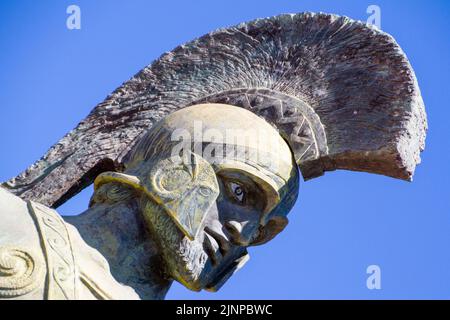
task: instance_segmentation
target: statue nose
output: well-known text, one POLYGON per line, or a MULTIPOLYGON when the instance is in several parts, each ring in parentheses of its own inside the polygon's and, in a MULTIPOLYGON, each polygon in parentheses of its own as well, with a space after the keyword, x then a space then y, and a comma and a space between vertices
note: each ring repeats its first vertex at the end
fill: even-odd
POLYGON ((225 227, 227 231, 230 235, 230 237, 234 243, 240 245, 244 246, 248 246, 250 243, 252 238, 251 233, 247 232, 244 232, 244 229, 245 225, 249 222, 238 222, 233 220, 225 222, 225 227))

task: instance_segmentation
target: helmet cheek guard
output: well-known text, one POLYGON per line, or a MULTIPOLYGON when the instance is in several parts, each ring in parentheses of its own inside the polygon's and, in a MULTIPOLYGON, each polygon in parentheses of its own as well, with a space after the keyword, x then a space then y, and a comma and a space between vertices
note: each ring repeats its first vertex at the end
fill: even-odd
POLYGON ((152 169, 147 183, 148 189, 158 203, 164 207, 166 211, 178 227, 189 239, 193 240, 198 234, 207 214, 219 195, 219 187, 214 169, 207 161, 200 156, 191 152, 187 151, 190 156, 181 158, 169 158, 158 161, 152 169))
POLYGON ((188 151, 190 157, 178 158, 171 157, 163 159, 159 159, 150 163, 144 163, 146 168, 152 168, 146 177, 131 175, 115 172, 104 172, 97 177, 94 184, 95 189, 98 189, 101 185, 113 182, 125 184, 143 193, 150 198, 156 203, 163 207, 165 211, 171 218, 182 233, 192 240, 196 238, 209 211, 215 202, 219 194, 219 188, 215 172, 212 166, 204 159, 200 156, 188 151))

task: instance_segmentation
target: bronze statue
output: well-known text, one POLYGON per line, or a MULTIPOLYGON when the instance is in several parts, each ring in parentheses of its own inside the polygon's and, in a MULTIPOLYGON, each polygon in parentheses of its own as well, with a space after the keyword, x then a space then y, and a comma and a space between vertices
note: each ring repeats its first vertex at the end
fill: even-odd
POLYGON ((299 188, 298 165, 305 180, 320 176, 327 170, 344 169, 369 172, 410 180, 425 144, 426 117, 415 75, 405 56, 392 37, 368 25, 335 15, 305 13, 262 19, 215 31, 165 54, 115 91, 93 110, 88 117, 50 149, 44 157, 14 179, 4 183, 0 189, 0 299, 163 299, 174 279, 192 290, 218 290, 248 259, 247 247, 266 243, 284 229, 288 222, 287 215, 296 201, 299 188), (61 217, 54 209, 93 182, 95 190, 87 210, 78 216, 61 217))

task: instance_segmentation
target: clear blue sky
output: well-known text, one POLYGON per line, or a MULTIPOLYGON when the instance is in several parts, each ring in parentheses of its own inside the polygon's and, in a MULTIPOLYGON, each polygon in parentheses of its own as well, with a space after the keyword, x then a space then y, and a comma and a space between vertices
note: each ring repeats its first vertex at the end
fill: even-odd
MULTIPOLYGON (((301 184, 299 200, 290 215, 290 223, 285 231, 268 245, 252 248, 250 262, 217 293, 194 293, 177 284, 173 286, 167 298, 241 299, 366 298, 371 299, 390 298, 450 298, 450 124, 450 85, 450 1, 328 1, 238 0, 92 1, 83 0, 61 1, 18 1, 0 3, 0 144, 1 150, 0 181, 14 176, 40 157, 55 142, 71 129, 114 89, 164 52, 182 43, 215 29, 260 17, 307 11, 336 13, 360 20, 367 20, 366 8, 373 3, 381 8, 382 29, 394 36, 408 56, 416 73, 426 106, 429 122, 427 145, 413 183, 404 182, 381 176, 341 171, 327 173, 324 177, 301 184), (66 25, 66 7, 71 4, 79 4, 82 14, 81 30, 67 30, 66 25), (372 264, 381 266, 382 290, 366 289, 366 267, 372 264)), ((80 213, 86 208, 91 189, 87 190, 59 209, 64 214, 80 213)))

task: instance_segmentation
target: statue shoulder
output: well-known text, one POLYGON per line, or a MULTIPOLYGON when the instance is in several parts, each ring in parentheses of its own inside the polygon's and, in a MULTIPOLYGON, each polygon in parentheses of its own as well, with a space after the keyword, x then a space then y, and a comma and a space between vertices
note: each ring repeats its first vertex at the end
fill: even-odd
POLYGON ((0 186, 0 299, 43 299, 44 294, 46 271, 46 262, 44 254, 41 249, 39 233, 36 229, 34 218, 29 213, 27 203, 0 186))
MULTIPOLYGON (((1 220, 0 228, 5 228, 6 226, 11 227, 18 224, 23 223, 26 225, 30 225, 30 221, 28 212, 27 203, 4 188, 0 186, 0 222, 1 220)), ((0 237, 6 233, 0 232, 0 237)))
POLYGON ((61 217, 56 211, 41 204, 31 201, 24 201, 3 188, 0 188, 0 293, 0 298, 13 299, 77 299, 77 288, 78 284, 75 258, 67 226, 61 217))
POLYGON ((110 273, 108 262, 97 250, 87 245, 79 234, 76 228, 65 222, 56 210, 32 201, 25 201, 14 195, 0 186, 0 299, 15 299, 40 300, 44 299, 57 300, 90 299, 140 299, 133 289, 118 283, 110 273))

